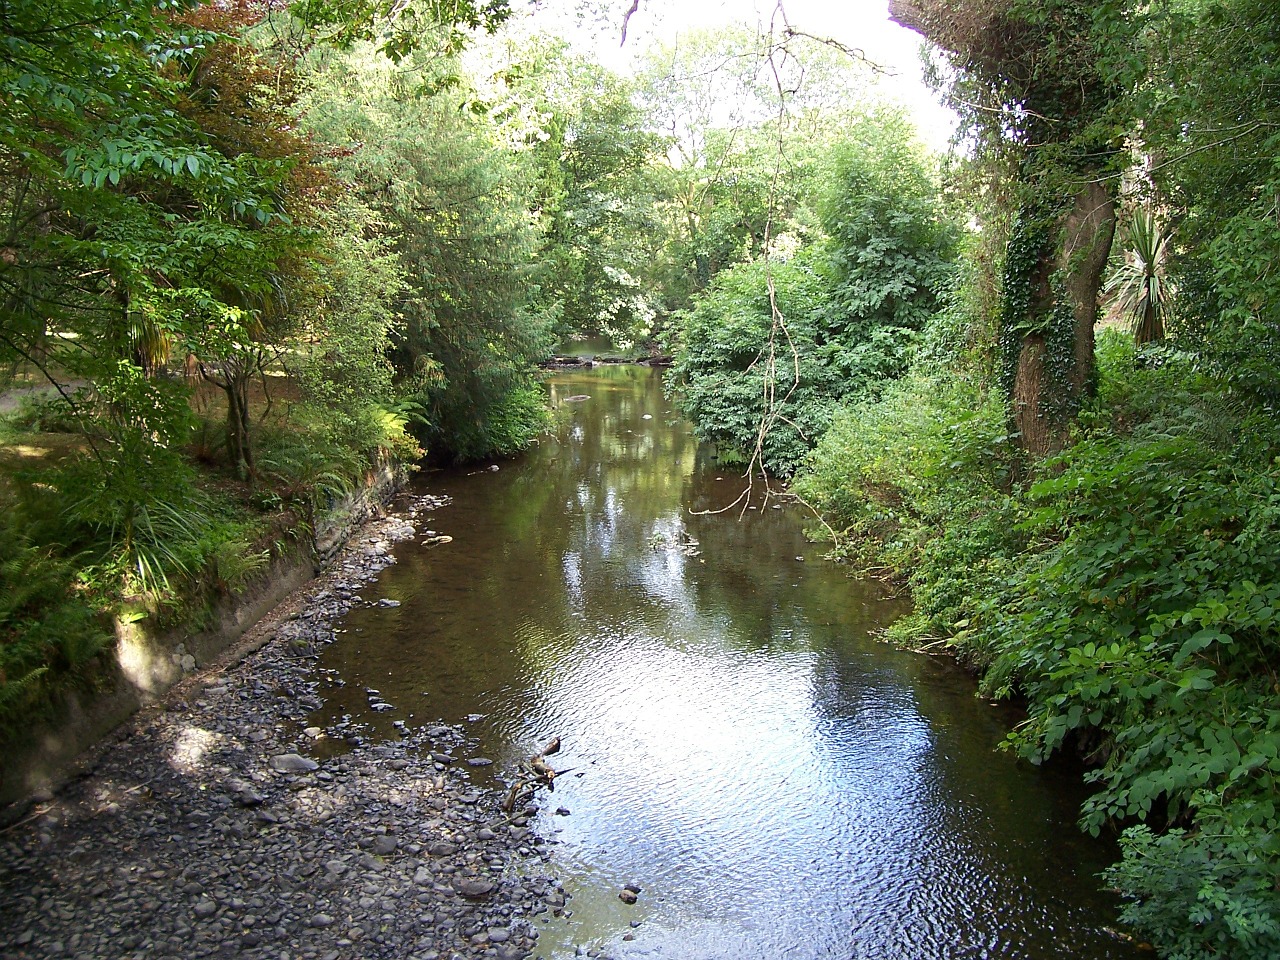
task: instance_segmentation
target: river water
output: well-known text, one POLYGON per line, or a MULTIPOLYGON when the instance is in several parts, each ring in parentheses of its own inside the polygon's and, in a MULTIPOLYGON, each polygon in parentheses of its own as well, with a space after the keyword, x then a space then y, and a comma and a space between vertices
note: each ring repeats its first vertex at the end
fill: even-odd
POLYGON ((947 661, 896 650, 870 635, 904 609, 874 586, 851 579, 804 540, 799 513, 759 500, 745 513, 699 513, 732 502, 743 486, 736 471, 717 469, 663 395, 659 374, 644 367, 622 366, 553 375, 549 384, 559 430, 517 463, 421 478, 424 489, 454 498, 426 522, 452 544, 406 543, 365 600, 392 598, 400 607, 359 607, 323 659, 347 684, 329 691, 324 720, 351 714, 381 736, 395 736, 391 723, 467 722, 490 766, 474 771, 477 782, 507 771, 555 735, 562 739, 555 793, 542 796, 539 830, 557 842, 554 861, 572 895, 569 918, 547 921, 539 953, 549 959, 596 947, 614 957, 674 960, 956 960, 960 958, 1129 958, 1142 954, 1105 930, 1114 909, 1095 877, 1113 853, 1075 828, 1080 772, 1035 769, 993 749, 1017 716, 975 697, 972 682, 947 661), (389 714, 369 714, 366 685, 398 708, 389 714), (638 903, 629 907, 616 896, 627 882, 643 888, 638 903))

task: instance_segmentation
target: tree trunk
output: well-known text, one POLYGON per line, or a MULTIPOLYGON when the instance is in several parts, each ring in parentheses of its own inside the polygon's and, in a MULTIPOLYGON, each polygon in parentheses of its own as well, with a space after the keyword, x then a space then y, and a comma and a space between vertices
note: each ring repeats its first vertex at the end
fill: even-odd
POLYGON ((1115 152, 1108 144, 1095 142, 1096 133, 1081 136, 1108 101, 1109 89, 1088 57, 1066 56, 1063 51, 1075 51, 1090 23, 1092 7, 1083 0, 1063 5, 1062 15, 1048 20, 1030 18, 1002 0, 889 0, 889 15, 894 21, 956 55, 961 69, 985 82, 1007 109, 1024 111, 1035 134, 1007 135, 1022 150, 1022 210, 1007 247, 1000 330, 1003 377, 1021 447, 1038 457, 1063 449, 1081 404, 1093 387, 1094 328, 1099 291, 1115 228, 1114 200, 1107 172, 1115 152), (1067 70, 1062 76, 1047 73, 1054 63, 1067 70), (1027 174, 1038 170, 1034 183, 1027 174))
MULTIPOLYGON (((1007 272, 1002 337, 1013 421, 1023 449, 1038 457, 1063 450, 1081 404, 1094 389, 1094 332, 1098 311, 1098 296, 1115 229, 1115 205, 1110 189, 1096 180, 1083 185, 1052 224, 1032 263, 1021 266, 1011 249, 1007 272), (1019 296, 1018 286, 1026 284, 1026 296, 1019 296)), ((1010 243, 1026 242, 1026 231, 1016 231, 1010 243)))

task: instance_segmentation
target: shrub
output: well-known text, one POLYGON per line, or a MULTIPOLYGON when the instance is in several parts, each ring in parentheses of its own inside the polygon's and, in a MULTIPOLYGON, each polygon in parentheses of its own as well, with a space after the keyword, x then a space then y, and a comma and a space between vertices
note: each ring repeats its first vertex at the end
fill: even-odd
POLYGON ((1010 744, 1036 762, 1069 743, 1083 746, 1100 765, 1088 775, 1098 790, 1084 805, 1082 823, 1095 834, 1112 824, 1171 820, 1179 828, 1160 837, 1140 824, 1126 832, 1122 860, 1108 876, 1132 902, 1124 915, 1173 957, 1272 957, 1280 946, 1275 897, 1280 871, 1276 800, 1280 765, 1280 717, 1273 666, 1280 648, 1280 470, 1280 433, 1268 414, 1206 387, 1190 365, 1173 362, 1154 370, 1122 370, 1111 356, 1104 365, 1103 396, 1110 404, 1096 411, 1079 442, 1053 462, 1028 492, 1025 531, 1033 545, 1014 574, 980 601, 985 617, 973 640, 997 653, 984 685, 998 694, 1017 690, 1027 698, 1029 716, 1010 744))
POLYGON ((1025 543, 1013 529, 1018 504, 1008 491, 1019 460, 1007 427, 1004 405, 969 384, 916 372, 888 388, 882 398, 855 404, 840 413, 807 462, 793 489, 826 519, 838 555, 862 569, 911 583, 916 603, 915 615, 896 629, 901 640, 939 635, 968 620, 974 612, 971 598, 982 593, 982 585, 1007 573, 1010 560, 1025 543))
POLYGON ((719 457, 726 462, 747 462, 765 422, 761 464, 776 473, 791 473, 828 424, 837 399, 842 395, 841 373, 832 363, 842 357, 838 345, 823 341, 823 319, 830 306, 829 284, 819 271, 815 253, 802 253, 790 262, 741 264, 720 272, 692 309, 678 317, 682 341, 668 380, 701 440, 716 444, 719 457), (774 300, 783 319, 775 322, 769 292, 770 274, 774 285, 774 300))
POLYGON ((84 596, 76 590, 74 565, 55 556, 50 549, 36 546, 17 521, 13 503, 5 503, 0 511, 0 742, 12 741, 48 703, 50 697, 58 688, 83 676, 84 669, 113 637, 84 596))

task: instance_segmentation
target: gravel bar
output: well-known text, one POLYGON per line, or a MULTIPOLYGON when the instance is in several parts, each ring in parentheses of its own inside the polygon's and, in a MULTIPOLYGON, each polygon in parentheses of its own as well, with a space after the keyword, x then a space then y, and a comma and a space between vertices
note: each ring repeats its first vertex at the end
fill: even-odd
POLYGON ((317 960, 345 958, 524 958, 535 950, 538 920, 565 910, 565 891, 550 873, 548 846, 527 825, 536 808, 503 814, 501 785, 481 788, 469 781, 464 765, 438 764, 431 754, 455 754, 469 743, 462 728, 445 724, 402 729, 399 741, 358 743, 336 757, 317 751, 327 732, 307 727, 307 715, 321 705, 315 658, 323 644, 334 641, 334 622, 360 601, 354 592, 390 562, 393 542, 415 536, 419 517, 444 501, 418 496, 400 513, 365 525, 328 569, 253 628, 226 659, 173 689, 163 703, 139 715, 89 760, 87 773, 0 834, 0 955, 9 958, 157 958, 228 957, 317 960))

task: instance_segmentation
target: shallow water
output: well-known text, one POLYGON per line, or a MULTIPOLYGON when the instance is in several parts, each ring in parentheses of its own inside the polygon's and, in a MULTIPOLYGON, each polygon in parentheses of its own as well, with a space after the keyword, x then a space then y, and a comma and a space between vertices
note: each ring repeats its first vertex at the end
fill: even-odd
POLYGON ((681 960, 1048 958, 1125 958, 1142 955, 1104 930, 1113 912, 1095 877, 1112 852, 1077 831, 1078 771, 1039 771, 993 749, 1017 716, 974 697, 973 683, 948 662, 898 651, 868 636, 904 609, 828 562, 802 536, 800 515, 771 501, 745 513, 698 514, 731 502, 743 486, 737 472, 717 469, 664 398, 657 372, 639 366, 556 374, 549 383, 561 429, 525 458, 498 469, 425 476, 423 488, 453 497, 426 525, 455 539, 447 545, 404 544, 366 599, 393 598, 402 606, 357 608, 324 658, 348 683, 330 692, 324 720, 351 713, 391 737, 393 722, 468 721, 492 772, 508 770, 554 735, 563 738, 556 791, 542 797, 541 831, 559 841, 555 859, 566 878, 572 916, 544 928, 540 956, 570 956, 580 944, 618 957, 681 960), (398 708, 389 714, 368 715, 366 685, 398 708), (634 907, 616 898, 626 882, 644 888, 634 907))

